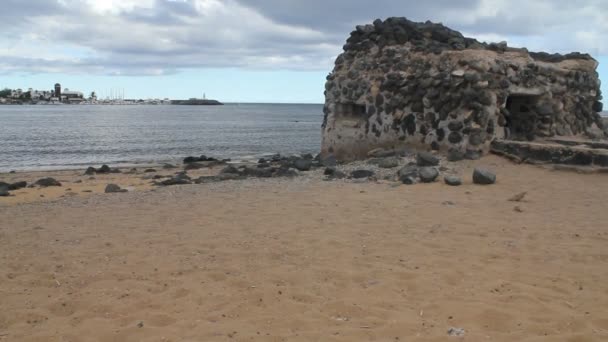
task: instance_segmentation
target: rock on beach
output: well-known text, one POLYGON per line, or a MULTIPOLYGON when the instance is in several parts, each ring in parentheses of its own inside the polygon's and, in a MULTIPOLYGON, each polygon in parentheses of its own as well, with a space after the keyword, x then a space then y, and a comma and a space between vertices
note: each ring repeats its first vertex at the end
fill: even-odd
POLYGON ((483 168, 475 168, 473 174, 473 183, 481 185, 490 185, 495 183, 496 181, 496 176, 493 172, 483 168))

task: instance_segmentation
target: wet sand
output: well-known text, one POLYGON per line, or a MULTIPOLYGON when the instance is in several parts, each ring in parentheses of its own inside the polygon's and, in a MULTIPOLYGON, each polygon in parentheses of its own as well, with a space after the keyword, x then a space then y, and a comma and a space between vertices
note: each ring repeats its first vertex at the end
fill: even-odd
MULTIPOLYGON (((125 194, 82 193, 80 187, 101 188, 108 180, 97 178, 98 185, 67 183, 60 189, 26 189, 13 198, 0 199, 0 341, 456 341, 608 341, 608 217, 608 175, 553 171, 529 165, 516 165, 493 156, 461 165, 466 184, 453 188, 440 183, 399 186, 389 182, 366 183, 326 182, 315 178, 251 180, 152 189, 147 182, 112 180, 124 187, 136 188, 125 194), (486 165, 498 172, 498 184, 486 187, 471 185, 470 172, 473 165, 486 165), (65 197, 51 196, 46 191, 63 191, 69 186, 77 195, 65 197), (450 327, 465 329, 464 337, 448 337, 450 327), (525 191, 529 192, 520 203, 508 201, 512 196, 525 191)), ((71 174, 55 178, 75 181, 71 174)))

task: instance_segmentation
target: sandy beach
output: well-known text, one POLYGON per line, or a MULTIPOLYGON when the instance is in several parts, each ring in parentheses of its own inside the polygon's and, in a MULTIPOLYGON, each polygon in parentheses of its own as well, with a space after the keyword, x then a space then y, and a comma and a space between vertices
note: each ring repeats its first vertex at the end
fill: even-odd
POLYGON ((259 179, 157 188, 139 174, 96 175, 94 181, 80 171, 4 174, 0 181, 33 180, 49 175, 63 182, 63 187, 17 190, 14 197, 0 199, 0 341, 485 341, 608 341, 608 211, 606 174, 581 174, 514 163, 491 155, 480 160, 460 162, 455 167, 466 182, 458 188, 439 183, 406 186, 387 181, 370 182, 324 181, 316 175, 291 179, 259 179), (498 183, 490 186, 473 185, 470 178, 473 167, 482 165, 497 171, 498 183), (112 182, 129 189, 128 193, 102 194, 105 184, 112 182), (464 329, 463 336, 448 336, 449 328, 464 329), (520 203, 508 200, 520 192, 528 192, 520 203))

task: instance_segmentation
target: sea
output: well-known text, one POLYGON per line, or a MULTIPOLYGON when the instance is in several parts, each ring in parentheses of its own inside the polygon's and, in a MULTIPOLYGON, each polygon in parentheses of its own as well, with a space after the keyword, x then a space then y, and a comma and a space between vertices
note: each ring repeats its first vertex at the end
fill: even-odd
POLYGON ((0 172, 42 170, 74 169, 107 164, 113 167, 135 166, 140 164, 179 163, 184 157, 205 155, 209 157, 228 158, 235 160, 251 160, 277 153, 286 155, 302 153, 318 153, 320 149, 323 113, 321 104, 228 104, 221 106, 131 105, 102 106, 92 105, 44 105, 0 106, 0 172))

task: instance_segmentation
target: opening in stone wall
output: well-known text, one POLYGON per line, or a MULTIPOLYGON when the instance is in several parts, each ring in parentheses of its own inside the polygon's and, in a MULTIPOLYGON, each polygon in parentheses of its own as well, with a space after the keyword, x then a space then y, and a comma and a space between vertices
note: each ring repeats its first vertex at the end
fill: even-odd
POLYGON ((506 120, 506 130, 505 135, 507 139, 518 140, 534 140, 538 117, 537 109, 539 100, 539 96, 535 95, 519 94, 512 94, 507 98, 506 107, 507 111, 506 120))
POLYGON ((365 105, 360 105, 353 103, 337 103, 335 111, 338 118, 353 119, 359 119, 363 120, 366 119, 366 109, 365 105))

